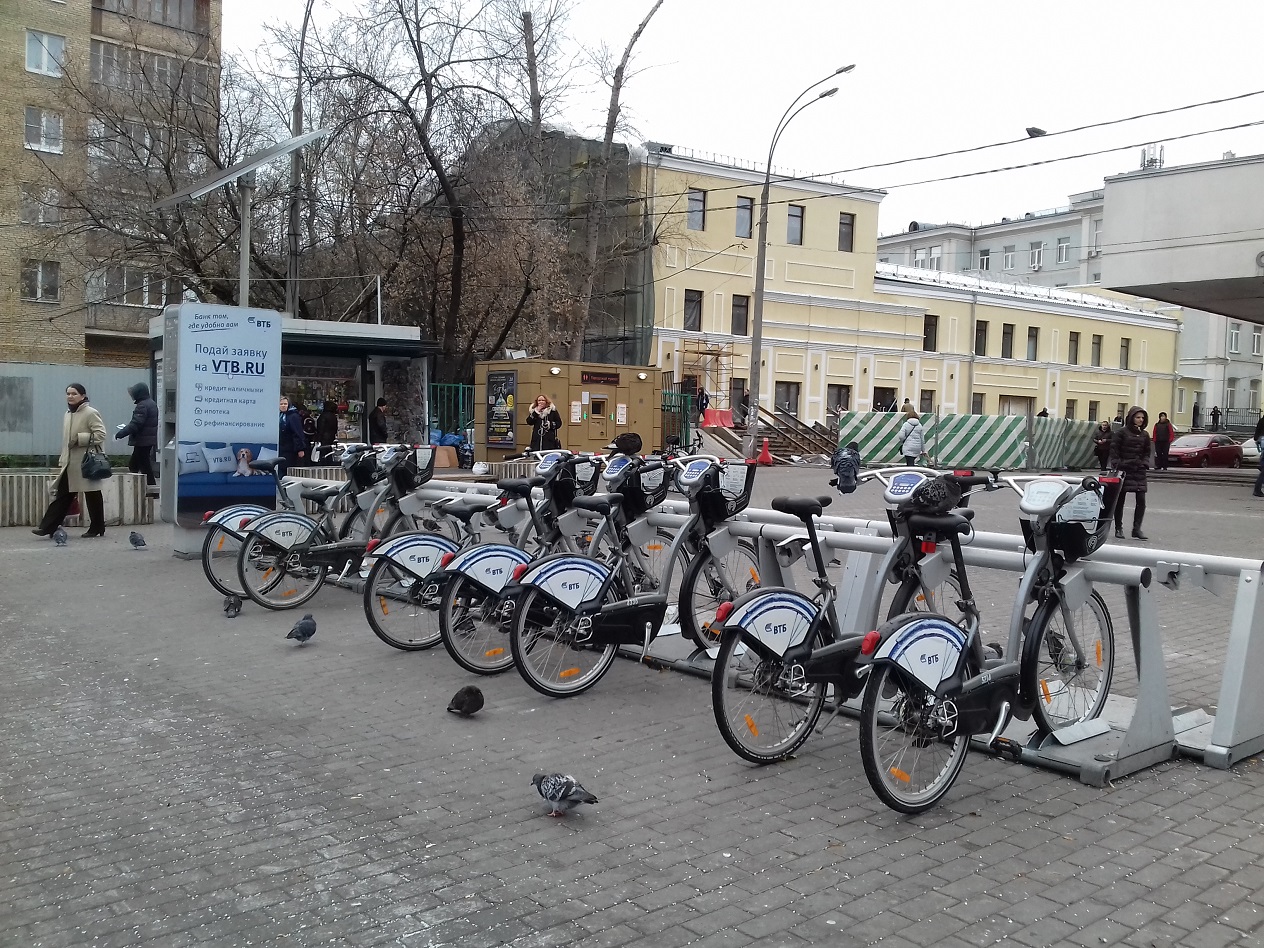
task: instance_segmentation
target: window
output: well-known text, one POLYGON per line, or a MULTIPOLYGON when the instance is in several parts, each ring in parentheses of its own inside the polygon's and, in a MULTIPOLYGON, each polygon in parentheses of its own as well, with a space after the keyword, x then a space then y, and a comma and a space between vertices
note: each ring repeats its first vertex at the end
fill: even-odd
POLYGON ((1094 255, 1100 255, 1102 249, 1103 219, 1096 219, 1092 221, 1093 234, 1092 239, 1092 251, 1094 255))
POLYGON ((1088 421, 1099 421, 1100 405, 1100 401, 1089 401, 1088 406, 1088 421))
POLYGON ((1068 364, 1075 365, 1079 364, 1080 333, 1074 331, 1069 333, 1068 340, 1068 364))
POLYGON ((838 251, 843 252, 853 252, 855 215, 850 213, 839 213, 838 251))
POLYGON ((1103 336, 1094 334, 1091 339, 1091 365, 1097 367, 1101 367, 1103 336))
POLYGON ((1239 379, 1231 377, 1226 380, 1226 410, 1232 410, 1237 408, 1236 400, 1239 379))
POLYGON ((971 413, 977 415, 981 415, 985 414, 985 395, 982 393, 973 393, 972 398, 971 413))
POLYGON ((938 315, 926 314, 924 317, 924 328, 923 351, 932 352, 938 351, 937 347, 938 315))
POLYGON ((734 420, 742 423, 743 418, 739 417, 742 409, 742 400, 747 390, 747 381, 745 378, 733 377, 730 381, 730 390, 729 394, 730 402, 730 407, 734 414, 734 420))
POLYGON ((1002 331, 1001 357, 1006 359, 1013 358, 1013 343, 1015 326, 1012 324, 1003 324, 1002 331))
POLYGON ((701 331, 703 292, 698 290, 686 289, 684 293, 684 331, 701 331))
POLYGON ((913 266, 916 268, 927 268, 929 259, 928 248, 916 248, 914 252, 913 266))
POLYGON ((91 77, 94 82, 123 90, 163 91, 167 92, 179 90, 186 97, 196 102, 208 102, 211 98, 211 69, 207 64, 170 57, 149 51, 122 47, 99 40, 93 40, 90 49, 91 77))
POLYGON ((988 332, 988 322, 984 320, 976 321, 975 334, 974 351, 976 356, 987 356, 988 332))
POLYGON ((1259 356, 1264 353, 1264 327, 1257 326, 1253 328, 1252 337, 1252 355, 1259 356))
POLYGON ((689 230, 700 231, 705 230, 706 199, 706 192, 698 189, 689 189, 688 196, 687 226, 689 230))
POLYGON ((172 131, 167 128, 149 128, 141 121, 121 120, 108 126, 97 118, 89 119, 89 130, 86 142, 89 158, 97 162, 107 162, 130 165, 136 167, 155 167, 164 165, 173 154, 173 142, 172 131))
POLYGON ((1229 323, 1228 340, 1228 352, 1234 354, 1238 353, 1240 349, 1241 323, 1229 323))
POLYGON ((732 300, 732 318, 731 331, 733 335, 749 335, 749 324, 748 320, 750 297, 743 295, 733 295, 732 300))
POLYGON ((1029 266, 1033 269, 1039 268, 1043 263, 1043 257, 1044 241, 1039 242, 1032 242, 1029 246, 1029 266))
POLYGON ((926 414, 931 413, 934 409, 934 402, 935 390, 920 390, 919 403, 919 412, 926 414))
POLYGON ((1260 387, 1261 383, 1259 379, 1254 379, 1249 382, 1248 403, 1247 409, 1254 412, 1259 411, 1260 403, 1260 387))
POLYGON ((738 196, 736 207, 736 223, 735 236, 745 238, 752 238, 754 200, 750 197, 738 196))
POLYGON ((1130 338, 1121 338, 1120 349, 1119 368, 1126 370, 1130 368, 1130 338))
POLYGON ((1066 399, 1064 417, 1070 420, 1074 420, 1076 416, 1077 401, 1074 399, 1066 399))
POLYGON ((1178 388, 1177 393, 1177 413, 1183 413, 1186 409, 1186 389, 1182 388, 1178 388))
POLYGON ((179 279, 167 277, 156 271, 149 271, 137 264, 115 264, 90 273, 87 279, 85 297, 88 302, 106 302, 117 305, 141 306, 155 308, 180 302, 182 295, 182 287, 179 279))
POLYGON ((851 385, 835 384, 828 384, 827 389, 827 411, 836 414, 850 409, 851 385))
POLYGON ((92 7, 140 18, 155 23, 193 32, 209 33, 209 0, 93 0, 92 7))
POLYGON ((62 75, 62 65, 64 61, 65 45, 65 37, 31 30, 26 33, 26 71, 56 77, 62 75))
POLYGON ((1038 360, 1039 327, 1029 327, 1027 338, 1027 345, 1026 360, 1034 362, 1038 360))
POLYGON ((942 269, 942 249, 941 245, 934 245, 929 248, 929 269, 938 270, 942 269))
POLYGON ((21 213, 22 223, 34 225, 45 224, 55 224, 60 222, 60 193, 53 189, 44 190, 29 184, 22 184, 20 193, 21 213))
POLYGON ((1117 409, 1116 416, 1121 422, 1125 420, 1124 415, 1127 410, 1127 405, 1123 402, 1119 402, 1117 405, 1117 409))
POLYGON ((793 415, 797 415, 799 410, 800 383, 796 382, 776 381, 774 388, 774 408, 783 410, 793 415))
POLYGON ((1056 261, 1060 264, 1069 262, 1070 237, 1058 238, 1056 244, 1056 253, 1057 251, 1056 261))
POLYGON ((787 243, 793 245, 802 245, 804 237, 804 216, 805 210, 803 206, 789 205, 788 210, 787 243))
POLYGON ((1101 284, 1101 272, 1096 272, 1092 274, 1092 284, 1101 284))
POLYGON ((1014 268, 1015 262, 1015 257, 1016 245, 1008 245, 1003 248, 1003 270, 1010 270, 1014 268))
POLYGON ((991 267, 991 253, 989 249, 979 251, 978 268, 981 271, 990 271, 991 267))
POLYGON ((55 302, 60 299, 60 268, 58 262, 42 260, 23 260, 21 275, 21 299, 30 301, 55 302))
POLYGON ((37 107, 28 106, 25 110, 25 146, 30 149, 61 154, 63 145, 63 131, 62 118, 59 113, 37 107))

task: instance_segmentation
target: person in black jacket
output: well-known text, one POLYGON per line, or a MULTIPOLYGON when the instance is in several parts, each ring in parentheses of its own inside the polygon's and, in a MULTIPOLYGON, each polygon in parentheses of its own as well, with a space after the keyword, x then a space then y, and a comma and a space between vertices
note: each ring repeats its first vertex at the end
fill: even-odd
POLYGON ((1102 420, 1093 434, 1094 454, 1098 460, 1101 473, 1106 473, 1113 437, 1112 427, 1110 421, 1102 420))
POLYGON ((1122 491, 1114 511, 1115 529, 1115 538, 1124 539, 1122 525, 1124 501, 1127 494, 1131 493, 1136 497, 1131 537, 1140 540, 1148 540, 1141 527, 1146 507, 1147 471, 1151 449, 1151 439, 1147 430, 1148 414, 1144 409, 1135 406, 1130 408, 1123 425, 1114 435, 1111 443, 1110 460, 1111 467, 1119 471, 1123 477, 1122 491))
POLYGON ((316 437, 320 446, 320 460, 327 464, 332 456, 337 438, 339 425, 337 411, 337 402, 327 399, 323 404, 322 409, 316 420, 316 437))
POLYGON ((308 445, 303 432, 302 423, 297 407, 291 405, 287 397, 281 396, 279 403, 280 416, 279 421, 278 452, 286 461, 285 468, 306 464, 308 445))
POLYGON ((157 442, 158 408, 146 383, 137 383, 127 389, 135 404, 133 415, 129 423, 119 429, 115 435, 116 439, 129 438, 128 443, 133 449, 128 468, 131 473, 144 473, 148 486, 157 483, 152 463, 157 442))
POLYGON ((368 415, 369 441, 373 444, 385 444, 390 442, 386 415, 387 411, 387 402, 385 398, 378 398, 374 409, 368 415))
POLYGON ((528 413, 526 421, 533 429, 528 450, 533 451, 556 449, 561 447, 558 433, 562 424, 561 416, 553 404, 544 394, 537 397, 528 413))

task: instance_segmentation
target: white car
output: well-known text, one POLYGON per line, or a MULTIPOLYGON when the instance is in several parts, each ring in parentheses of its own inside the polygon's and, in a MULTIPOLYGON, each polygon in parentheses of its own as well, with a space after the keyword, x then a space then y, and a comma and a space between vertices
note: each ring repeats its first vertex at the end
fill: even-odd
POLYGON ((1260 450, 1255 440, 1251 438, 1247 438, 1241 443, 1242 455, 1242 463, 1244 467, 1257 466, 1260 460, 1260 450))

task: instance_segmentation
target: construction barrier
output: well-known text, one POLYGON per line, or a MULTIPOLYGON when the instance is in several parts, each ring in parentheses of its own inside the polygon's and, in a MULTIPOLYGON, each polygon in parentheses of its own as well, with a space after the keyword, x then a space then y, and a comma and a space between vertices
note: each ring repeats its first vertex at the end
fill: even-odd
POLYGON ((1036 470, 1077 469, 1095 467, 1096 463, 1092 436, 1098 426, 1097 422, 1059 418, 1034 417, 1032 423, 1030 440, 1033 448, 1032 462, 1036 470))
MULTIPOLYGON (((924 431, 925 451, 935 467, 1024 468, 1026 460, 1028 418, 1017 416, 954 415, 937 416, 928 413, 920 416, 924 431)), ((868 465, 900 463, 902 459, 899 433, 906 416, 897 412, 842 412, 839 417, 839 443, 858 442, 863 462, 868 465)))

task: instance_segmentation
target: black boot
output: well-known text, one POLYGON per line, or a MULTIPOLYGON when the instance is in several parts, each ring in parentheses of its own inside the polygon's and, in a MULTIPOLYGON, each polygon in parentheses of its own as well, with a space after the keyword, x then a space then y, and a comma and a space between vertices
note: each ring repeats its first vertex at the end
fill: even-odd
POLYGON ((1144 541, 1149 540, 1148 536, 1143 533, 1141 529, 1140 521, 1135 521, 1132 530, 1132 538, 1144 541))
POLYGON ((1117 523, 1115 526, 1115 535, 1114 533, 1116 539, 1124 539, 1125 537, 1121 524, 1117 523))

